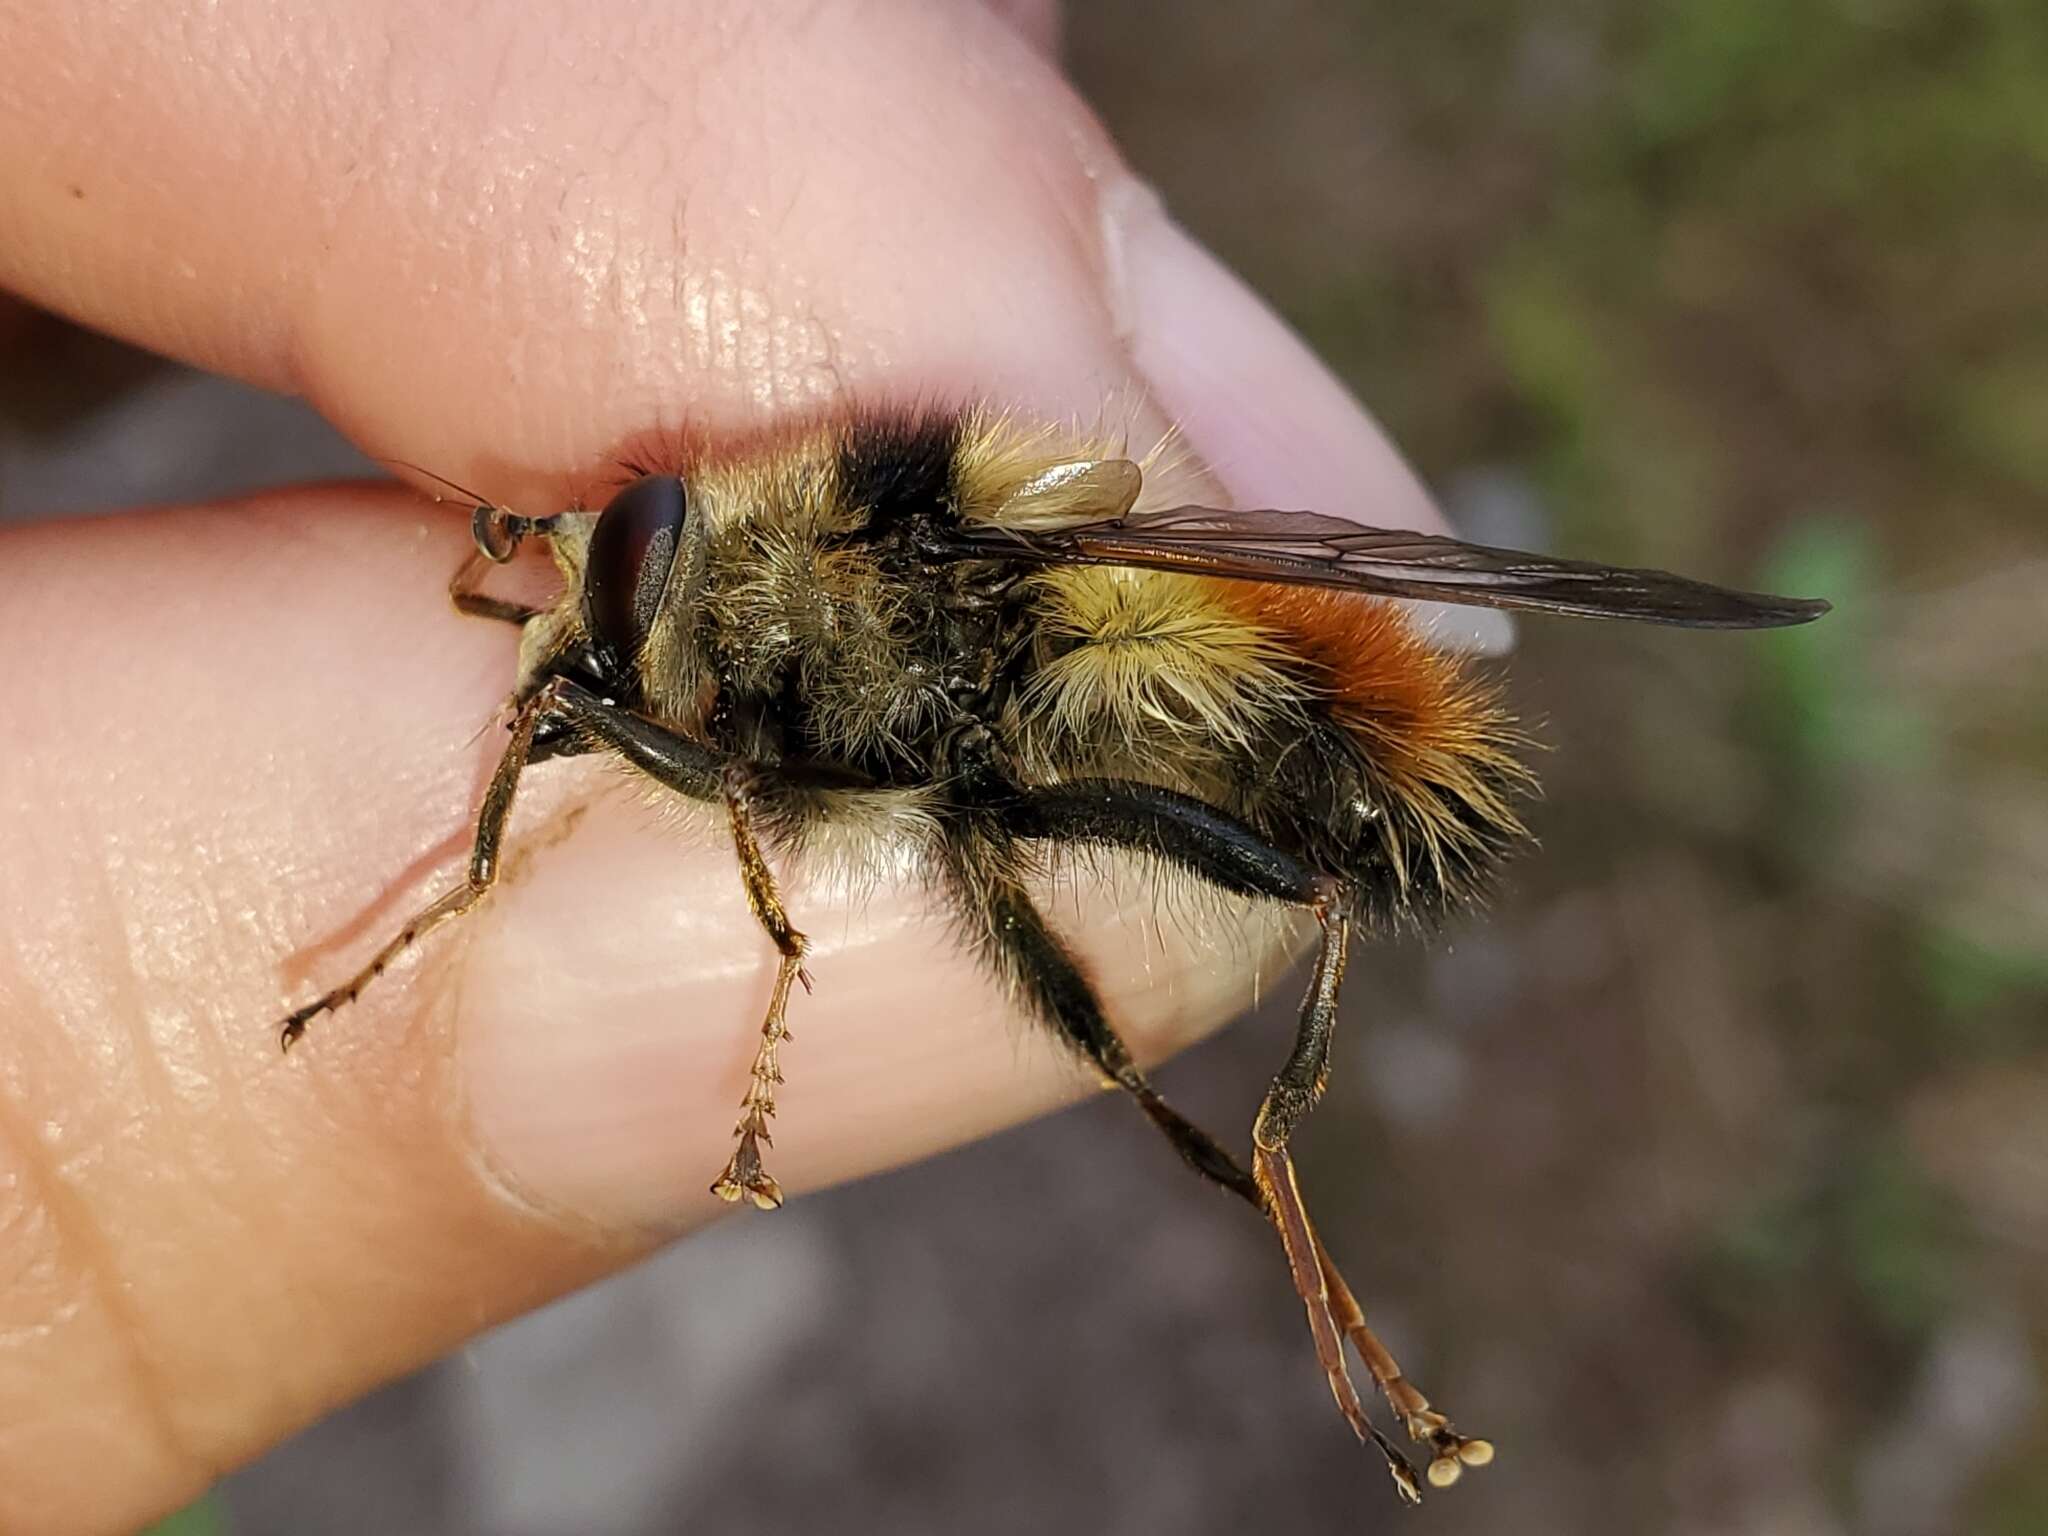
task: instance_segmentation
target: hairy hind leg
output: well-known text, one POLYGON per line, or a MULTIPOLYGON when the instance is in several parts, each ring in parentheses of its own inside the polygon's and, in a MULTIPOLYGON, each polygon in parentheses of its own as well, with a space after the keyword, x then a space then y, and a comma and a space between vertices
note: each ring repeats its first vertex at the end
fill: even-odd
POLYGON ((985 831, 957 830, 946 847, 952 885, 970 938, 1000 975, 1012 983, 1029 1008, 1100 1071, 1108 1084, 1127 1092, 1195 1172, 1245 1201, 1279 1227, 1324 1371, 1337 1405, 1357 1436, 1381 1449, 1399 1489, 1411 1501, 1420 1497, 1420 1484, 1405 1457, 1371 1421, 1350 1378, 1343 1352, 1344 1320, 1331 1313, 1331 1293, 1351 1296, 1318 1244, 1296 1197, 1292 1206, 1299 1245, 1284 1218, 1288 1207, 1270 1202, 1266 1190, 1214 1138, 1180 1114, 1156 1090, 1109 1023, 1091 984, 1008 867, 1002 843, 985 831))
MULTIPOLYGON (((1310 867, 1235 818, 1193 797, 1152 785, 1101 780, 1034 789, 1012 788, 1005 820, 1016 836, 1078 840, 1129 848, 1170 862, 1231 893, 1281 901, 1313 911, 1322 925, 1321 942, 1291 1053, 1270 1087, 1255 1123, 1253 1171, 1248 1176, 1231 1161, 1230 1176, 1220 1177, 1191 1156, 1198 1169, 1259 1206, 1279 1232, 1332 1392, 1356 1429, 1355 1395, 1344 1366, 1341 1337, 1348 1336, 1412 1439, 1430 1446, 1429 1480, 1438 1487, 1454 1483, 1463 1467, 1485 1465, 1493 1455, 1490 1443, 1461 1437, 1407 1377, 1367 1324, 1360 1306, 1319 1239, 1305 1209, 1288 1146, 1293 1131, 1320 1098, 1326 1079, 1351 923, 1349 900, 1341 882, 1310 867)), ((1420 1497, 1406 1460, 1390 1454, 1390 1465, 1405 1496, 1420 1497)))
POLYGON ((1288 1143, 1296 1127, 1321 1097, 1326 1081, 1350 930, 1350 913, 1342 895, 1315 908, 1323 931, 1291 1054, 1270 1086, 1253 1127, 1253 1172, 1270 1203, 1299 1282, 1307 1265, 1299 1255, 1310 1249, 1323 1276, 1328 1307, 1351 1339, 1412 1440, 1430 1446, 1429 1481, 1440 1488, 1455 1484, 1466 1466, 1484 1466, 1494 1458, 1491 1442, 1461 1436, 1451 1423, 1403 1373, 1394 1358, 1367 1325, 1355 1297, 1331 1265, 1307 1217, 1288 1143))

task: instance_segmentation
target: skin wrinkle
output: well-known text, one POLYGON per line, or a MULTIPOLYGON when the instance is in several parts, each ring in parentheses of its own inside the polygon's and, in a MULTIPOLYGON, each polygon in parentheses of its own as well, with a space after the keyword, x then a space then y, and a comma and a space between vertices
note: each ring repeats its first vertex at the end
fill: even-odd
POLYGON ((12 1096, 18 1089, 11 1072, 0 1079, 0 1139, 12 1146, 46 1218, 58 1264, 68 1249, 74 1257, 72 1271, 84 1277, 86 1287, 110 1325, 98 1331, 111 1337, 124 1365, 143 1426, 152 1434, 160 1450, 181 1469, 206 1468, 207 1462, 185 1438, 170 1407, 171 1394, 143 1340, 139 1316, 128 1302, 108 1234, 94 1217, 92 1203, 48 1157, 47 1143, 32 1130, 29 1113, 12 1096))
MULTIPOLYGON (((86 872, 101 915, 82 919, 86 931, 111 929, 123 934, 122 963, 101 972, 108 989, 91 1002, 101 1018, 135 1020, 117 1061, 104 1062, 92 1080, 109 1085, 122 1104, 118 1127, 49 1166, 43 1196, 60 1233, 68 1238, 108 1319, 147 1416, 159 1428, 164 1445, 181 1466, 213 1472, 199 1446, 203 1438, 181 1420, 178 1393, 163 1364, 169 1353, 157 1343, 157 1329, 146 1309, 129 1298, 148 1292, 120 1262, 121 1247, 94 1215, 95 1201, 87 1185, 112 1179, 129 1163, 147 1162, 152 1186, 182 1194, 195 1188, 190 1170, 167 1161, 149 1126, 188 1119, 192 1107, 175 1089, 176 1072, 162 1056, 166 1043, 182 1039, 205 1051, 204 1031, 156 1028, 157 1013, 148 1003, 155 990, 146 976, 137 944, 138 928, 119 892, 118 876, 133 869, 117 833, 103 825, 94 856, 71 861, 86 872)), ((232 1217, 232 1203, 215 1201, 217 1215, 232 1217)), ((81 1033, 56 1024, 65 1039, 81 1033)), ((111 1109, 113 1097, 102 1093, 99 1102, 111 1109)))
MULTIPOLYGON (((302 60, 288 47, 263 52, 267 34, 263 26, 227 27, 216 26, 211 8, 163 8, 140 22, 141 26, 176 28, 177 36, 166 44, 206 63, 205 69, 173 72, 170 88, 183 94, 156 112, 164 121, 214 125, 262 114, 262 104, 280 89, 295 92, 309 104, 322 99, 302 60)), ((221 148, 214 174, 216 186, 244 181, 282 186, 300 185, 315 152, 298 153, 284 134, 243 135, 218 133, 221 148)), ((205 347, 205 330, 181 310, 179 322, 185 344, 205 347)), ((265 278, 289 280, 291 270, 281 258, 274 258, 265 278)), ((251 308, 272 325, 283 321, 289 312, 266 306, 251 308)), ((266 253, 274 247, 267 230, 257 233, 255 249, 266 253)), ((233 279, 222 279, 234 290, 244 286, 239 269, 233 279)), ((135 51, 138 68, 151 56, 145 49, 135 51)), ((166 260, 177 260, 178 252, 166 249, 166 260)), ((158 89, 146 81, 143 89, 158 89)))
MULTIPOLYGON (((165 945, 164 936, 172 920, 151 919, 145 910, 154 903, 131 903, 128 919, 123 925, 131 973, 137 984, 134 1006, 144 1034, 144 1077, 149 1078, 153 1064, 158 1096, 189 1121, 240 1125, 250 1123, 249 1110, 226 1056, 229 1032, 199 1022, 200 1007, 170 993, 180 975, 208 975, 224 971, 222 951, 234 943, 233 928, 222 911, 211 870, 190 883, 190 895, 182 904, 182 919, 189 932, 185 943, 165 945), (149 964, 153 947, 162 951, 156 955, 163 977, 152 976, 149 964)), ((236 1177, 236 1168, 206 1154, 218 1148, 202 1140, 187 1147, 192 1162, 179 1189, 208 1197, 214 1218, 233 1223, 234 1202, 220 1199, 216 1192, 236 1177)), ((152 894, 162 896, 163 879, 152 871, 152 894)))
POLYGON ((397 42, 390 34, 372 35, 367 41, 337 24, 321 56, 340 62, 342 112, 326 119, 327 134, 308 134, 300 184, 324 189, 311 203, 321 223, 317 262, 280 269, 286 298, 280 307, 284 379, 281 388, 302 396, 339 422, 346 414, 333 408, 337 392, 326 389, 315 360, 324 355, 318 341, 323 295, 340 287, 332 280, 349 259, 335 235, 375 202, 402 159, 395 125, 405 120, 399 96, 397 42), (353 114, 345 109, 348 103, 360 104, 353 114))

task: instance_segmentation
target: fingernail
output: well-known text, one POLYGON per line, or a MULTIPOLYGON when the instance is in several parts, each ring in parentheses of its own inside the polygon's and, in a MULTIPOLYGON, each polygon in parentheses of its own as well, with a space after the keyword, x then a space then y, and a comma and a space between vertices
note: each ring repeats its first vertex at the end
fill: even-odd
MULTIPOLYGON (((1356 400, 1262 299, 1172 220, 1150 187, 1128 180, 1105 191, 1102 207, 1111 299, 1127 351, 1159 410, 1179 426, 1189 445, 1240 506, 1321 511, 1372 526, 1445 531, 1444 518, 1408 465, 1356 400)), ((1513 631, 1504 614, 1489 610, 1418 603, 1416 617, 1444 645, 1490 653, 1507 648, 1513 631)))

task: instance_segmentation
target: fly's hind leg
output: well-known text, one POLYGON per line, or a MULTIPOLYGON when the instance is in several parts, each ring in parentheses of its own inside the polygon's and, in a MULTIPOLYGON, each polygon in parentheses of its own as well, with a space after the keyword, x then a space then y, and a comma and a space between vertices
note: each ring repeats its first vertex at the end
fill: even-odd
POLYGON ((749 764, 731 763, 722 774, 721 785, 749 907, 778 950, 779 964, 735 1135, 737 1145, 727 1166, 710 1189, 727 1203, 746 1198, 762 1209, 774 1209, 782 1203, 782 1190, 763 1165, 761 1147, 773 1145, 768 1122, 776 1114, 775 1089, 784 1080, 779 1067, 779 1048, 791 1038, 784 1021, 792 984, 800 981, 808 993, 812 984, 802 965, 809 941, 791 925, 756 832, 761 773, 749 764))
POLYGON ((1248 1176, 1218 1148, 1212 1153, 1229 1167, 1224 1177, 1190 1154, 1183 1138, 1138 1089, 1139 1099, 1195 1167, 1259 1208, 1276 1227, 1332 1393, 1353 1429, 1380 1446, 1405 1497, 1420 1498, 1420 1489, 1408 1464, 1366 1420, 1344 1361, 1343 1340, 1348 1337, 1411 1438, 1430 1447, 1429 1482, 1441 1488, 1455 1482, 1464 1466, 1483 1466, 1493 1458, 1489 1442, 1462 1437, 1428 1402, 1366 1323, 1362 1310, 1316 1233, 1301 1196, 1288 1145, 1293 1130, 1322 1094, 1351 924, 1348 896, 1342 883, 1313 869, 1235 818, 1190 796, 1156 786, 1103 780, 1011 791, 1004 817, 1013 835, 1114 845, 1162 858, 1233 894, 1266 898, 1309 909, 1321 923, 1322 937, 1294 1048, 1266 1097, 1255 1125, 1253 1171, 1248 1176))
POLYGON ((1351 923, 1347 901, 1339 891, 1313 906, 1323 930, 1293 1049, 1263 1101, 1253 1129, 1253 1172, 1266 1196, 1300 1286, 1306 1273, 1318 1270, 1329 1311, 1353 1343, 1412 1440, 1430 1447, 1429 1481, 1444 1488, 1457 1482, 1464 1468, 1488 1465, 1495 1452, 1489 1441, 1461 1436, 1451 1423, 1405 1375, 1394 1358, 1369 1327, 1355 1298, 1329 1261, 1307 1215, 1288 1145, 1295 1128, 1321 1097, 1326 1081, 1351 923))
MULTIPOLYGON (((1101 1072, 1107 1084, 1128 1093, 1193 1170, 1279 1224, 1280 1216, 1255 1178, 1211 1136, 1174 1109, 1153 1086, 1107 1020, 1092 985, 1014 875, 1007 849, 1010 834, 985 823, 955 826, 946 845, 951 885, 970 938, 1029 1008, 1101 1072)), ((1328 1293, 1316 1267, 1324 1258, 1311 1239, 1308 1276, 1296 1268, 1296 1283, 1306 1305, 1318 1355, 1339 1409, 1360 1440, 1378 1446, 1402 1495, 1412 1502, 1420 1498, 1420 1482, 1404 1456, 1370 1419, 1345 1367, 1342 1328, 1327 1306, 1328 1293)))

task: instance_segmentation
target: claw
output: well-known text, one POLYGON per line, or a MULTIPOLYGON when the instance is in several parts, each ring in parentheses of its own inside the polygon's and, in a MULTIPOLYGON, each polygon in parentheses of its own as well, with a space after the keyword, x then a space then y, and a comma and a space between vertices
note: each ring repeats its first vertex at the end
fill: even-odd
POLYGON ((711 1192, 728 1203, 736 1203, 745 1197, 761 1210, 774 1210, 782 1204, 784 1197, 779 1185, 763 1166, 759 1150, 759 1140, 753 1131, 742 1132, 735 1151, 722 1175, 711 1187, 711 1192))

